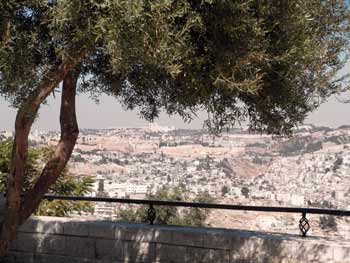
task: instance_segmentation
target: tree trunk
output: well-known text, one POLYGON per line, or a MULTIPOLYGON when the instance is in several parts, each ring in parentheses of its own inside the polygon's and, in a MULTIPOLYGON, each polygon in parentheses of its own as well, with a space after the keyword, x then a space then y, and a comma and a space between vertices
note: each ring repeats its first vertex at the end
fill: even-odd
MULTIPOLYGON (((22 196, 22 189, 28 150, 28 138, 31 128, 41 104, 47 97, 59 84, 68 75, 65 86, 72 90, 72 83, 74 83, 74 92, 65 90, 65 100, 62 100, 61 111, 61 126, 67 118, 68 114, 74 113, 74 121, 75 119, 75 102, 72 109, 68 104, 73 100, 66 98, 70 96, 75 98, 76 78, 69 73, 82 60, 86 53, 86 49, 78 54, 75 58, 61 64, 57 69, 53 71, 44 78, 39 85, 38 91, 30 96, 20 108, 17 113, 15 124, 15 134, 10 171, 7 182, 6 211, 4 221, 2 222, 0 236, 0 257, 6 255, 10 241, 15 239, 18 226, 29 216, 26 212, 35 210, 34 206, 39 202, 35 197, 30 204, 26 201, 24 207, 22 196)), ((52 167, 64 167, 67 161, 61 163, 59 158, 49 161, 42 173, 43 179, 39 179, 37 183, 34 187, 36 191, 41 186, 50 185, 54 180, 47 175, 52 171, 52 167), (48 184, 42 182, 48 179, 48 184)), ((60 158, 69 158, 69 148, 66 152, 67 147, 64 143, 60 142, 55 155, 61 155, 60 158)), ((77 136, 75 126, 64 124, 65 135, 61 138, 67 140, 69 131, 73 133, 72 140, 77 136)), ((33 191, 29 191, 25 196, 33 197, 33 191)), ((40 197, 42 191, 38 191, 40 197)))
POLYGON ((72 153, 78 137, 79 131, 76 116, 75 102, 77 81, 77 76, 70 72, 64 80, 63 85, 60 116, 61 136, 53 157, 48 161, 33 188, 25 193, 20 213, 20 223, 26 220, 38 207, 42 198, 48 191, 50 186, 55 183, 61 173, 66 166, 72 153))

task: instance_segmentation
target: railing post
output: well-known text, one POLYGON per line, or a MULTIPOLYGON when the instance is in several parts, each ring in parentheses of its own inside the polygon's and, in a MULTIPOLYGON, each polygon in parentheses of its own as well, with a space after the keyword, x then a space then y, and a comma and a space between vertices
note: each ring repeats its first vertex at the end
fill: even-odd
POLYGON ((156 211, 153 206, 153 204, 150 204, 150 206, 147 212, 147 217, 150 225, 153 225, 154 223, 154 221, 156 217, 156 211))
POLYGON ((299 221, 299 228, 302 234, 302 237, 306 237, 306 235, 310 228, 310 225, 307 218, 306 217, 306 212, 303 212, 302 215, 302 217, 299 221))

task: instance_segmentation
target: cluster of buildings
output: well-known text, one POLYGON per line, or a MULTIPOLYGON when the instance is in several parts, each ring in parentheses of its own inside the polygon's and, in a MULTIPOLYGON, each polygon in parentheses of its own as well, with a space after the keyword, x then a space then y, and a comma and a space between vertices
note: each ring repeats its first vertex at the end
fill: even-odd
POLYGON ((294 157, 281 157, 274 160, 267 172, 256 177, 247 183, 251 193, 252 198, 269 200, 274 204, 289 205, 303 207, 308 206, 330 208, 345 209, 350 210, 350 152, 347 148, 339 151, 332 151, 322 150, 312 153, 294 157))
MULTIPOLYGON (((128 128, 88 129, 82 130, 70 163, 70 167, 73 173, 81 176, 94 175, 95 183, 92 195, 125 198, 145 198, 148 193, 154 193, 165 186, 172 187, 182 185, 190 198, 201 193, 208 193, 220 203, 229 200, 234 203, 252 205, 256 204, 307 207, 323 207, 345 209, 350 209, 349 191, 350 179, 350 149, 346 138, 350 137, 349 129, 324 130, 307 125, 293 138, 297 151, 286 155, 286 150, 281 151, 281 145, 286 143, 289 139, 275 140, 268 136, 251 134, 241 129, 230 130, 219 137, 214 137, 205 130, 195 130, 175 129, 175 127, 164 127, 157 124, 151 124, 143 128, 128 128), (321 147, 312 151, 305 151, 299 148, 298 139, 304 143, 320 142, 321 147)), ((30 140, 38 145, 53 145, 59 140, 59 132, 45 132, 33 131, 30 136, 30 140)), ((114 217, 118 209, 115 205, 99 204, 95 208, 96 215, 114 217)), ((2 132, 3 136, 12 136, 12 133, 2 132)))

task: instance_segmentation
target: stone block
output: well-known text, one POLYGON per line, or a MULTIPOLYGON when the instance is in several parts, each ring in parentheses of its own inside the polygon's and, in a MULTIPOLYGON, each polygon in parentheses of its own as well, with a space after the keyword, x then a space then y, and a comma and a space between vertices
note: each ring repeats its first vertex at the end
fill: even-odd
POLYGON ((20 232, 41 233, 48 234, 48 233, 55 234, 63 234, 63 222, 60 220, 56 220, 55 216, 54 218, 47 217, 37 218, 39 217, 35 217, 27 220, 19 229, 20 232))
POLYGON ((21 232, 34 233, 38 232, 36 231, 37 225, 40 222, 37 220, 28 219, 19 227, 18 231, 21 232))
POLYGON ((64 235, 68 235, 79 236, 85 237, 89 235, 89 225, 87 222, 77 221, 68 221, 63 224, 63 231, 64 235))
POLYGON ((38 249, 41 236, 40 234, 30 233, 19 233, 18 232, 17 237, 12 243, 13 248, 14 247, 16 251, 27 252, 35 253, 41 251, 38 249))
POLYGON ((19 233, 15 241, 11 245, 11 249, 17 251, 36 253, 54 253, 52 254, 60 253, 64 253, 66 247, 65 243, 66 237, 59 235, 46 234, 24 233, 19 233))
POLYGON ((67 236, 66 239, 66 244, 65 255, 71 256, 75 257, 86 258, 90 259, 95 257, 95 240, 91 238, 87 237, 77 237, 67 236))
POLYGON ((156 244, 155 261, 158 262, 185 262, 186 260, 186 247, 184 246, 177 246, 165 244, 156 244))
POLYGON ((101 260, 123 260, 123 253, 124 243, 120 241, 113 240, 107 239, 96 239, 95 242, 95 247, 96 259, 101 260))
POLYGON ((108 239, 115 239, 116 226, 117 225, 110 222, 100 221, 102 222, 98 222, 90 223, 89 226, 89 235, 90 237, 94 237, 108 239))
POLYGON ((168 227, 164 228, 166 227, 158 227, 154 229, 154 242, 158 243, 171 244, 172 244, 173 237, 173 233, 175 230, 168 227))
POLYGON ((236 236, 232 238, 231 255, 231 260, 235 261, 244 260, 251 260, 254 262, 261 262, 261 260, 265 257, 268 252, 263 250, 262 249, 264 241, 264 240, 259 238, 253 237, 251 237, 253 238, 236 236))
POLYGON ((284 263, 295 262, 295 258, 297 247, 297 242, 291 240, 289 241, 281 239, 263 239, 263 243, 262 241, 261 246, 259 249, 261 251, 259 254, 259 260, 262 262, 280 263, 284 263))
POLYGON ((202 237, 203 239, 203 247, 205 248, 224 249, 230 249, 232 245, 232 240, 235 238, 233 236, 222 231, 218 232, 211 232, 213 231, 207 233, 203 233, 202 237))
POLYGON ((219 263, 230 263, 230 254, 228 250, 224 250, 210 249, 201 248, 187 247, 186 258, 186 262, 190 263, 194 262, 209 263, 214 263, 212 262, 219 263))
POLYGON ((72 257, 56 255, 42 254, 38 254, 34 256, 34 263, 95 263, 94 259, 88 259, 76 257, 72 257))
POLYGON ((155 254, 155 245, 154 243, 142 242, 134 242, 126 241, 122 243, 124 243, 124 247, 123 260, 126 262, 131 262, 135 263, 144 262, 142 263, 149 262, 154 262, 155 254))
POLYGON ((334 259, 333 257, 334 262, 339 263, 344 263, 349 262, 350 256, 350 247, 339 246, 335 246, 333 249, 333 253, 334 259))
POLYGON ((178 230, 180 231, 173 231, 172 236, 172 241, 171 243, 175 245, 188 246, 203 247, 203 232, 199 231, 193 231, 192 229, 188 229, 188 231, 178 230))
POLYGON ((302 242, 298 243, 299 247, 298 251, 298 255, 297 259, 302 260, 306 262, 314 262, 325 263, 334 262, 333 247, 328 245, 322 244, 314 244, 306 242, 302 242))
POLYGON ((125 226, 120 227, 118 226, 115 230, 115 239, 120 240, 132 241, 141 242, 153 242, 154 240, 154 229, 149 227, 144 227, 140 226, 136 227, 123 227, 125 226))
POLYGON ((40 239, 39 238, 38 249, 39 251, 44 253, 51 254, 64 254, 66 247, 66 237, 61 235, 42 235, 40 239))
POLYGON ((34 255, 31 253, 15 252, 11 252, 11 253, 3 258, 0 258, 0 263, 36 263, 34 260, 34 255))

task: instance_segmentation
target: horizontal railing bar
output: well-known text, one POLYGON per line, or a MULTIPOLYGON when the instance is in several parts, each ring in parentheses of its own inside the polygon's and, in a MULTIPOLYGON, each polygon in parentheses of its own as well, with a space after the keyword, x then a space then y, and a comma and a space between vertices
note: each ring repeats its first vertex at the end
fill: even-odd
POLYGON ((325 209, 317 208, 309 208, 287 207, 260 206, 235 205, 225 204, 201 203, 178 201, 153 200, 135 199, 110 198, 106 197, 94 197, 72 196, 46 195, 43 197, 48 200, 84 201, 116 203, 148 205, 169 206, 191 207, 196 208, 222 209, 233 210, 251 211, 270 212, 296 213, 319 214, 341 216, 350 216, 350 211, 348 210, 325 209))

